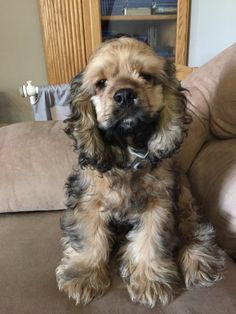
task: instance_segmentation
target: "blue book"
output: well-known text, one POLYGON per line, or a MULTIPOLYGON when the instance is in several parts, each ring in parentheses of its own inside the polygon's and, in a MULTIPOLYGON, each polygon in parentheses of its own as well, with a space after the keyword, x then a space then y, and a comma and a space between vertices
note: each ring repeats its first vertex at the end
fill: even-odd
POLYGON ((134 8, 147 7, 151 7, 153 0, 127 0, 129 1, 125 1, 125 6, 127 5, 128 8, 134 8))
POLYGON ((100 5, 101 11, 101 15, 105 16, 108 15, 122 15, 124 4, 124 0, 101 0, 100 5))
POLYGON ((156 2, 158 3, 156 4, 165 4, 166 3, 177 4, 177 0, 160 0, 156 2))

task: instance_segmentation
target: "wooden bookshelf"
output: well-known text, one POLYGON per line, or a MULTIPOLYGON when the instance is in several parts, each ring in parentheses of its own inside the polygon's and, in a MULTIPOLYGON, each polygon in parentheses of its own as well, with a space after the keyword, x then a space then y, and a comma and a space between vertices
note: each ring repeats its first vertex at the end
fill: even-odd
POLYGON ((159 15, 145 15, 147 16, 139 15, 134 16, 130 15, 126 15, 112 16, 101 16, 101 20, 104 21, 143 21, 149 21, 166 20, 176 20, 178 15, 174 14, 165 15, 167 14, 161 14, 159 15))
POLYGON ((54 1, 50 0, 38 0, 43 36, 45 55, 49 84, 59 84, 68 82, 85 67, 92 52, 102 41, 102 28, 107 26, 107 24, 116 24, 113 26, 119 28, 127 22, 128 26, 128 30, 132 28, 136 31, 135 27, 137 26, 137 31, 149 27, 150 24, 158 24, 158 28, 165 38, 174 38, 175 42, 175 62, 182 64, 186 64, 187 60, 188 48, 189 20, 190 4, 191 0, 178 0, 178 7, 177 14, 165 14, 141 16, 100 16, 100 0, 58 0, 54 1))

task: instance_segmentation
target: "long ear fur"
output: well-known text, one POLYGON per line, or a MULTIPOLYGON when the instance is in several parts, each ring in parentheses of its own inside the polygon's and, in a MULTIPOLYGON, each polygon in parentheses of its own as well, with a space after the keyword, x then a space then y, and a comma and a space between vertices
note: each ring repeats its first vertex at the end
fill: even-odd
POLYGON ((108 145, 105 145, 102 139, 98 129, 96 115, 95 110, 90 100, 91 95, 83 89, 83 71, 75 77, 71 83, 71 101, 70 99, 71 114, 69 118, 64 122, 67 122, 67 126, 64 131, 71 136, 72 136, 75 141, 74 146, 79 155, 79 160, 81 167, 92 166, 90 167, 95 168, 102 172, 107 171, 111 169, 111 159, 112 161, 111 151, 108 145))
POLYGON ((190 122, 190 118, 186 112, 186 98, 183 92, 184 90, 181 86, 175 75, 176 74, 175 65, 171 61, 166 61, 165 67, 165 71, 163 79, 163 83, 164 105, 163 110, 161 111, 159 124, 155 133, 149 142, 149 153, 157 159, 162 159, 168 157, 179 148, 183 140, 184 136, 186 132, 185 124, 190 122))

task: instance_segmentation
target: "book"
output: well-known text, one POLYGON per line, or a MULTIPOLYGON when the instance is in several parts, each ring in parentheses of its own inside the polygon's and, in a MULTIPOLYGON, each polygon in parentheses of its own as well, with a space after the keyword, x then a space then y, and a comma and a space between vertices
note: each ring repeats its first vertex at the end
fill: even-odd
POLYGON ((160 0, 153 3, 152 8, 152 14, 173 14, 177 13, 177 1, 166 0, 160 0))
POLYGON ((156 4, 164 4, 169 3, 177 5, 177 0, 158 0, 154 2, 158 3, 156 4))
POLYGON ((147 7, 151 7, 151 6, 153 2, 153 0, 128 0, 124 1, 124 6, 128 8, 136 8, 147 7))
POLYGON ((133 15, 131 16, 140 15, 151 15, 151 7, 145 7, 135 8, 128 7, 124 8, 124 15, 133 15))
POLYGON ((123 13, 124 4, 124 0, 101 0, 100 4, 101 14, 102 16, 117 15, 122 15, 123 13))
POLYGON ((152 8, 152 14, 173 14, 177 13, 177 6, 169 5, 159 5, 154 8, 152 8))

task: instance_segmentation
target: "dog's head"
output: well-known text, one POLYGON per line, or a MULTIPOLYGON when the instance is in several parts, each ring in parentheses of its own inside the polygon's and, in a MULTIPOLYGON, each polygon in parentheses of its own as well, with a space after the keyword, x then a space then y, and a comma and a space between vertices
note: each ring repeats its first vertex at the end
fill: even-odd
POLYGON ((114 167, 124 167, 132 163, 136 156, 142 159, 148 158, 152 163, 169 156, 178 148, 182 141, 184 133, 185 103, 185 98, 179 83, 175 77, 175 68, 172 63, 156 55, 150 47, 140 41, 123 37, 118 39, 114 39, 104 43, 93 53, 85 70, 71 82, 71 104, 72 114, 68 122, 67 130, 76 140, 76 147, 79 152, 81 166, 91 165, 103 172, 114 167))

